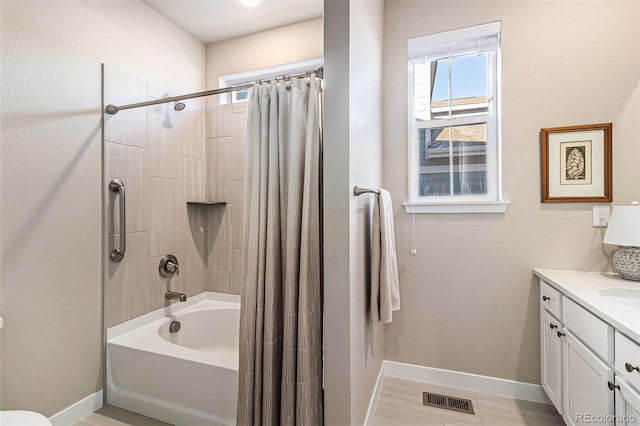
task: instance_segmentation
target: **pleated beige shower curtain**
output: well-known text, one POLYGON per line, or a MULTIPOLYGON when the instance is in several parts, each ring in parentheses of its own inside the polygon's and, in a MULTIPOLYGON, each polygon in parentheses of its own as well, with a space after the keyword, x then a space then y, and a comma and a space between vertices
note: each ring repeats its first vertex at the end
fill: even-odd
POLYGON ((241 307, 238 425, 321 425, 323 421, 322 366, 322 293, 320 271, 320 167, 321 156, 320 80, 313 76, 308 79, 293 79, 289 82, 273 81, 254 86, 249 95, 246 142, 245 171, 243 272, 244 288, 241 307))

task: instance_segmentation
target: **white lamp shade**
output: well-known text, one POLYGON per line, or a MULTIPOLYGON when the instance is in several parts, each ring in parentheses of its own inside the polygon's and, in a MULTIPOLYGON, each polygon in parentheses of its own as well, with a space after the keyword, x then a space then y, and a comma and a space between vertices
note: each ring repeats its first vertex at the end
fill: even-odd
POLYGON ((640 247, 640 205, 636 203, 631 205, 619 206, 614 207, 609 220, 607 230, 603 242, 607 244, 631 247, 640 247))

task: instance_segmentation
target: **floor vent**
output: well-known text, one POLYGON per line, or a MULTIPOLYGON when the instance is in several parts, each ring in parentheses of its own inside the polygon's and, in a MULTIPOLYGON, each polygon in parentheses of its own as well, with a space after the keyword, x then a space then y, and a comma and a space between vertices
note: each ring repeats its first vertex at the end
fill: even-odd
POLYGON ((471 400, 452 397, 445 395, 428 392, 423 392, 423 405, 432 407, 441 408, 453 411, 465 413, 474 415, 474 412, 471 400))

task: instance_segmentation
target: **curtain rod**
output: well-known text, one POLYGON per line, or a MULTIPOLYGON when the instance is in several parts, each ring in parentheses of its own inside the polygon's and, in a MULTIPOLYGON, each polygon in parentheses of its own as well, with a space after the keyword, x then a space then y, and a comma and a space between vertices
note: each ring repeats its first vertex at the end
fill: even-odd
MULTIPOLYGON (((110 104, 106 106, 105 111, 107 114, 114 115, 123 110, 147 106, 160 104, 195 98, 244 90, 249 89, 258 83, 262 82, 262 80, 257 80, 259 81, 239 85, 188 94, 143 102, 118 106, 110 104)), ((320 68, 302 73, 291 75, 284 75, 268 79, 271 80, 275 79, 287 80, 291 78, 299 78, 308 77, 315 73, 317 78, 323 78, 323 69, 321 66, 320 68)))

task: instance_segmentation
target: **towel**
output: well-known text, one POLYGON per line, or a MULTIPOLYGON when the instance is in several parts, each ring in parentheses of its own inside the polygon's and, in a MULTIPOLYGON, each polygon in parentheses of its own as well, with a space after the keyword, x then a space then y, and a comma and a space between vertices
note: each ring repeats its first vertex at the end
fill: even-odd
POLYGON ((371 321, 388 323, 392 322, 392 312, 400 309, 399 279, 398 274, 395 241, 392 200, 388 191, 380 188, 380 194, 375 197, 373 213, 371 261, 371 283, 370 316, 371 321))

